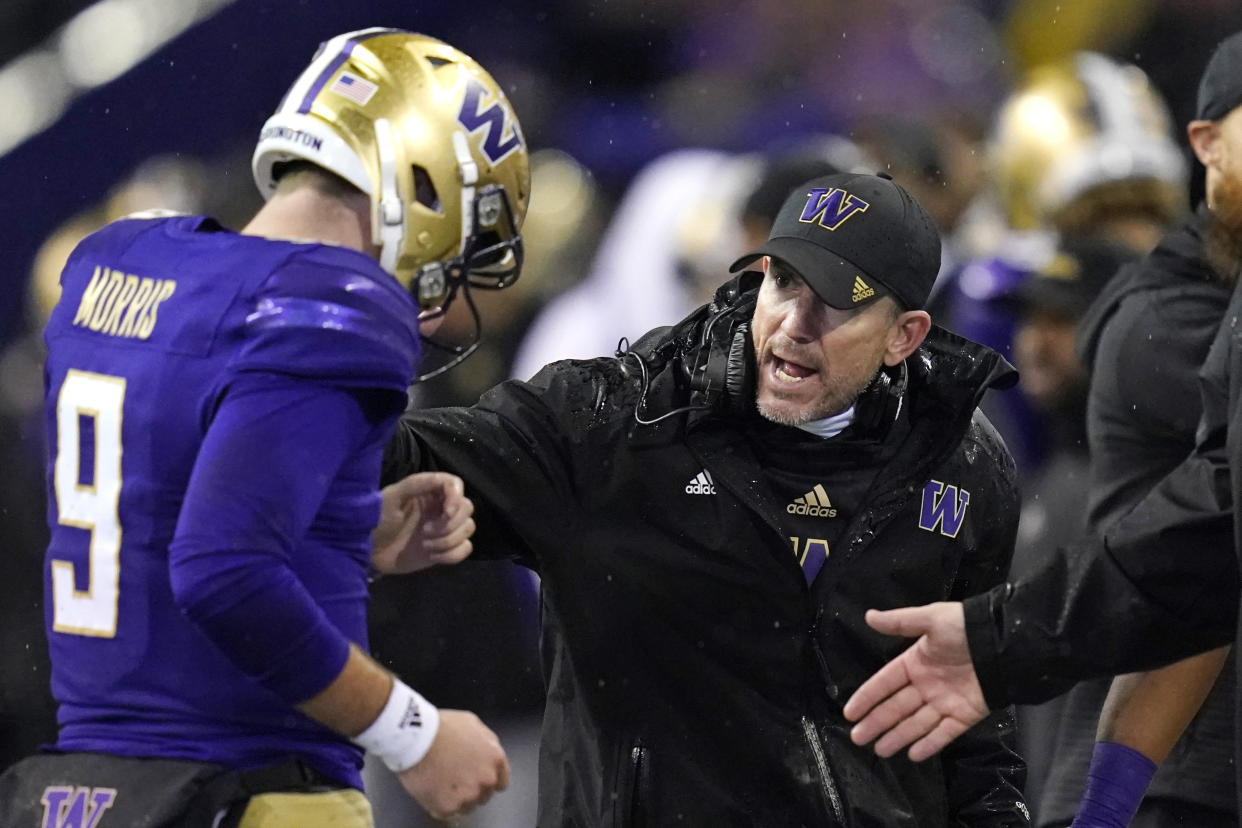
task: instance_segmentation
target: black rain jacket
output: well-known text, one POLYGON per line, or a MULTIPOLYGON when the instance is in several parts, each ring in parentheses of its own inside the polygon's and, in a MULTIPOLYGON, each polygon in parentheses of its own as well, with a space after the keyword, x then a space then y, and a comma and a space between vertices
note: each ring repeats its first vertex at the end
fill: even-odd
MULTIPOLYGON (((966 597, 1002 581, 1012 553, 1018 515, 1012 458, 975 406, 988 386, 1012 381, 1013 371, 998 354, 936 328, 910 360, 901 443, 886 447, 887 459, 844 537, 809 589, 784 528, 786 503, 771 496, 746 433, 757 415, 716 407, 677 412, 650 425, 639 424, 693 403, 688 378, 702 354, 705 322, 724 306, 749 316, 755 290, 740 293, 735 279, 708 305, 672 329, 657 329, 619 357, 553 363, 528 382, 509 381, 488 392, 474 407, 408 412, 384 461, 386 482, 416 470, 444 469, 462 476, 476 507, 476 555, 517 557, 541 575, 546 703, 541 751, 539 826, 561 826, 1026 826, 1023 765, 1012 749, 1012 716, 996 713, 939 757, 917 765, 902 757, 884 760, 850 742, 840 707, 860 683, 908 644, 873 633, 863 622, 864 610, 966 597), (919 528, 923 487, 932 478, 969 492, 964 520, 955 534, 919 528), (705 471, 715 491, 691 488, 705 471)), ((735 359, 729 370, 754 369, 735 359)))

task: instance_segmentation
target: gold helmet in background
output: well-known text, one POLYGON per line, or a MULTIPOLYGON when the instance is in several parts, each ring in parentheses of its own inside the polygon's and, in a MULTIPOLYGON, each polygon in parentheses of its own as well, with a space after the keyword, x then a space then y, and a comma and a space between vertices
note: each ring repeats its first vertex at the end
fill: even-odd
POLYGON ((1000 108, 989 143, 989 162, 996 191, 1012 228, 1022 230, 1053 228, 1061 231, 1085 229, 1111 212, 1126 210, 1142 213, 1164 224, 1177 219, 1187 205, 1187 164, 1173 131, 1167 106, 1141 69, 1092 52, 1080 52, 1065 61, 1036 67, 1000 108))
POLYGON ((380 264, 413 293, 422 308, 445 307, 462 284, 493 289, 507 286, 517 278, 522 262, 521 229, 530 191, 527 145, 512 107, 498 84, 477 62, 459 50, 434 38, 395 29, 375 28, 342 34, 324 43, 263 128, 251 162, 255 180, 265 199, 274 193, 282 164, 299 160, 312 163, 345 179, 371 197, 373 242, 381 248, 380 264))

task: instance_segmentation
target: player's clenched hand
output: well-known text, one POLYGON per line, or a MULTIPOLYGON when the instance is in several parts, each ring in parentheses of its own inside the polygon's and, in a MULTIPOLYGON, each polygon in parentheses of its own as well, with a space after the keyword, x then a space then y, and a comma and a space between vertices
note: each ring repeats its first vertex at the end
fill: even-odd
POLYGON ((497 736, 471 712, 441 709, 438 731, 429 751, 421 761, 398 775, 407 792, 434 818, 443 819, 464 814, 485 803, 495 791, 507 789, 509 781, 509 764, 497 736))
POLYGON ((470 538, 474 532, 473 503, 464 495, 464 484, 458 476, 442 472, 418 472, 381 489, 382 507, 380 523, 372 534, 373 551, 371 564, 379 571, 391 574, 409 573, 438 564, 457 563, 469 556, 472 549, 470 538))
POLYGON ((914 644, 871 677, 848 699, 843 711, 847 719, 858 722, 851 731, 851 739, 862 746, 877 738, 875 752, 885 758, 913 743, 908 758, 919 762, 933 755, 986 716, 988 709, 971 661, 965 631, 965 617, 961 602, 943 603, 885 611, 868 610, 865 621, 880 633, 917 639, 914 644))

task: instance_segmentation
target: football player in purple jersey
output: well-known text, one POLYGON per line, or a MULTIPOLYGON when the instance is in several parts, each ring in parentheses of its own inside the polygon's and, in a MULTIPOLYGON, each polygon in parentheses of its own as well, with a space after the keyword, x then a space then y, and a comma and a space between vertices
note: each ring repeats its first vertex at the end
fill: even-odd
POLYGON ((467 811, 507 785, 508 762, 494 734, 470 712, 437 709, 366 655, 367 582, 370 569, 400 573, 469 554, 473 507, 453 475, 410 476, 379 493, 381 455, 422 359, 420 333, 462 290, 511 284, 521 265, 520 227, 529 195, 527 150, 518 122, 500 87, 472 58, 432 37, 379 28, 343 34, 324 43, 264 126, 253 159, 254 178, 268 202, 239 234, 202 215, 140 215, 114 222, 81 242, 63 270, 61 298, 45 330, 51 540, 45 562, 46 621, 60 731, 54 751, 23 760, 0 783, 0 824, 57 826, 236 825, 252 828, 372 825, 359 774, 365 749, 398 773, 406 790, 437 818, 467 811))

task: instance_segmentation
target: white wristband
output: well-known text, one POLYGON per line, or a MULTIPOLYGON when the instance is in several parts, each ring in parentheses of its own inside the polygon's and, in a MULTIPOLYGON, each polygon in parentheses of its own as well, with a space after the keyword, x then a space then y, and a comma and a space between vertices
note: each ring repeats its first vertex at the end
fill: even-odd
POLYGON ((369 727, 353 739, 354 743, 379 757, 390 770, 398 773, 415 765, 426 755, 438 731, 439 721, 438 709, 401 681, 394 678, 391 693, 382 711, 369 727))

